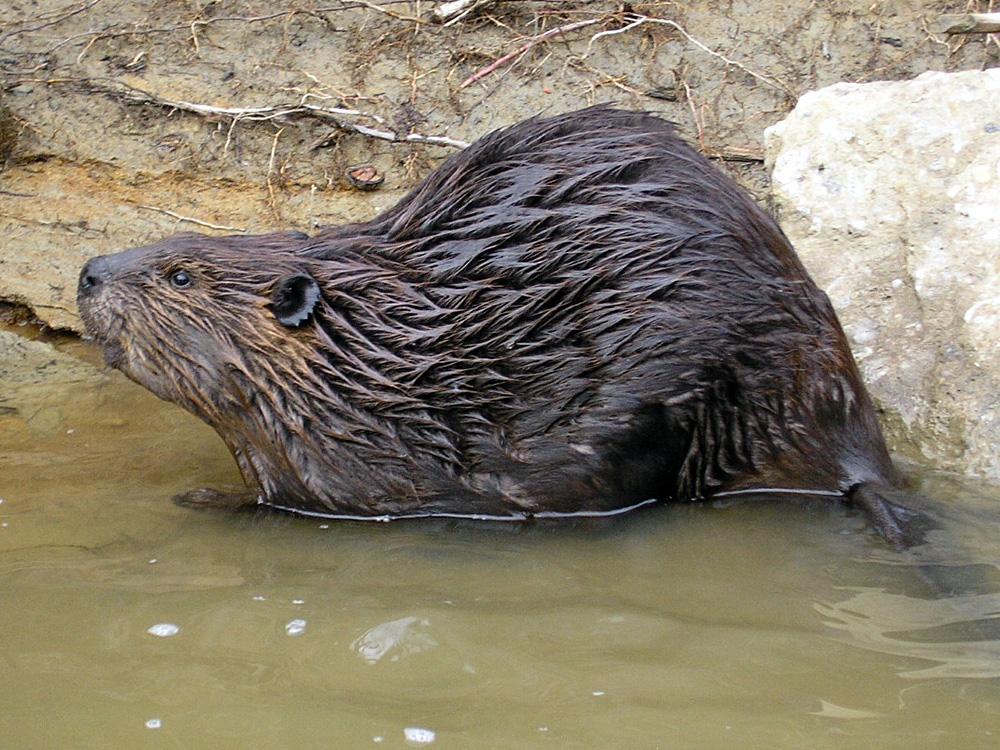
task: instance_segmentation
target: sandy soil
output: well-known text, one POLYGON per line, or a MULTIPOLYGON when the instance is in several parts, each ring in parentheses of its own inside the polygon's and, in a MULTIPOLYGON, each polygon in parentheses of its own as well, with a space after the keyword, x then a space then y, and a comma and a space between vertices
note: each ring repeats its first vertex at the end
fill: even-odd
POLYGON ((279 228, 308 229, 371 216, 390 205, 465 141, 537 113, 566 111, 600 101, 651 110, 677 122, 683 132, 766 202, 768 184, 761 160, 762 130, 788 112, 802 92, 836 82, 908 78, 924 71, 996 66, 999 46, 991 36, 939 37, 928 26, 940 13, 990 9, 987 2, 768 2, 753 0, 630 3, 600 2, 489 2, 451 24, 433 23, 431 2, 234 0, 230 2, 87 0, 3 0, 8 9, 0 14, 0 57, 5 105, 0 117, 0 298, 29 304, 39 318, 57 327, 78 328, 73 299, 77 269, 87 256, 147 243, 176 230, 261 232, 279 228), (374 164, 386 178, 381 190, 366 193, 350 187, 345 171, 359 164, 374 164))

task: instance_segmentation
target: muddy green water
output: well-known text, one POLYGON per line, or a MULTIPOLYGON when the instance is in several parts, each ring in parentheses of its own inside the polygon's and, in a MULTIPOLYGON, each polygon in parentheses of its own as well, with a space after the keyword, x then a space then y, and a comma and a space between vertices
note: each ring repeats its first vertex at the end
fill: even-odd
POLYGON ((998 489, 929 476, 923 489, 944 507, 956 530, 921 553, 971 585, 965 596, 936 601, 912 565, 890 551, 853 514, 817 502, 652 509, 611 521, 523 526, 446 522, 344 523, 276 516, 235 518, 186 510, 170 503, 171 494, 196 486, 239 482, 234 465, 213 431, 116 376, 41 393, 0 411, 0 748, 744 748, 994 748, 1000 744, 1000 669, 1000 587, 995 582, 1000 552, 998 489))

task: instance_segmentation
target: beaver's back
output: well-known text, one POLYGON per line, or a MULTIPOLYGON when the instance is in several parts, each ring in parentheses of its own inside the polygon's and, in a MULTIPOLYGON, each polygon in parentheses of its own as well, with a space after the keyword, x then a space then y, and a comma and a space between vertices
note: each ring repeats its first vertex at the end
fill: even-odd
POLYGON ((830 302, 811 281, 779 227, 739 188, 676 135, 670 123, 639 113, 596 108, 545 120, 532 120, 487 136, 447 162, 390 211, 370 223, 331 230, 317 237, 304 252, 315 258, 337 259, 347 243, 390 268, 441 313, 435 320, 443 332, 427 342, 437 365, 424 370, 419 396, 448 414, 473 480, 565 507, 610 504, 652 495, 685 499, 759 485, 840 491, 864 477, 886 477, 891 473, 878 424, 830 302))

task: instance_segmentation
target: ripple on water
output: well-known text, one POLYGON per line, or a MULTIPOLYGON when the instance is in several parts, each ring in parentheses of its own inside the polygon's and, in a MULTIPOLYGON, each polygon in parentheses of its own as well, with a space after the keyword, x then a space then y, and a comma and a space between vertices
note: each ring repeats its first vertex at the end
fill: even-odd
POLYGON ((995 636, 1000 610, 1000 594, 983 594, 927 600, 900 594, 892 594, 880 589, 861 589, 842 602, 815 603, 815 609, 827 619, 827 625, 850 635, 853 644, 886 654, 918 658, 933 662, 935 666, 904 672, 899 676, 910 678, 956 677, 971 678, 1000 678, 1000 642, 995 636), (985 635, 989 629, 993 632, 993 639, 985 635))
POLYGON ((429 621, 410 616, 375 625, 352 643, 351 647, 369 664, 374 664, 388 656, 390 661, 396 661, 403 657, 434 647, 438 643, 426 632, 430 625, 429 621))

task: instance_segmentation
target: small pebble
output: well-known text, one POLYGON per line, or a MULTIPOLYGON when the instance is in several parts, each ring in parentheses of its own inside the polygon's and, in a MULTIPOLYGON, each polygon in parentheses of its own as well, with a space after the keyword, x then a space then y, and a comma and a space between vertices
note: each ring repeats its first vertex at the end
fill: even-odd
POLYGON ((170 623, 159 623, 149 628, 147 632, 152 635, 159 637, 168 637, 176 635, 180 629, 177 625, 170 623))
POLYGON ((286 624, 285 628, 286 632, 289 636, 297 636, 302 634, 306 627, 306 621, 302 619, 295 619, 286 624))
POLYGON ((384 175, 378 173, 375 167, 371 165, 363 165, 350 168, 347 172, 348 181, 354 187, 361 190, 374 190, 379 188, 382 184, 384 180, 384 175))

